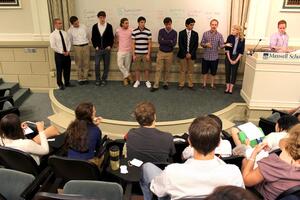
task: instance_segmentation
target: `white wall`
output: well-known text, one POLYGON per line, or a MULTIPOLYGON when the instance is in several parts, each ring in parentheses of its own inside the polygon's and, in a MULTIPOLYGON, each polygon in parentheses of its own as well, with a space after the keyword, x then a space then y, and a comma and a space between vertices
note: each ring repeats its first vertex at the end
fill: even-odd
POLYGON ((185 29, 185 19, 192 16, 196 22, 194 28, 198 33, 201 38, 203 33, 209 29, 209 21, 214 18, 219 19, 219 25, 218 30, 226 37, 228 33, 228 20, 230 13, 230 0, 218 0, 218 4, 211 0, 188 0, 184 1, 180 0, 153 0, 149 1, 143 0, 139 1, 135 0, 117 1, 104 0, 99 3, 99 0, 90 0, 86 1, 80 0, 75 0, 75 14, 79 17, 80 21, 90 27, 98 22, 97 14, 100 10, 104 10, 107 15, 107 21, 112 24, 114 30, 119 27, 120 19, 124 17, 128 18, 131 27, 136 28, 137 26, 137 18, 143 15, 146 19, 146 27, 150 29, 152 33, 152 40, 157 41, 158 30, 164 27, 163 20, 167 16, 172 18, 173 24, 173 28, 178 32, 183 29, 185 29))
POLYGON ((277 22, 282 19, 286 20, 288 25, 287 28, 287 32, 289 36, 289 46, 300 46, 300 35, 299 26, 300 12, 287 12, 282 11, 283 0, 251 0, 247 27, 247 38, 246 42, 249 44, 256 44, 259 38, 263 39, 261 43, 263 45, 268 45, 270 36, 272 33, 277 32, 277 22))
POLYGON ((47 40, 50 32, 49 19, 48 11, 47 0, 22 0, 21 3, 21 8, 11 9, 0 9, 0 41, 11 41, 9 40, 18 41, 24 41, 37 40, 41 41, 43 40, 47 40))

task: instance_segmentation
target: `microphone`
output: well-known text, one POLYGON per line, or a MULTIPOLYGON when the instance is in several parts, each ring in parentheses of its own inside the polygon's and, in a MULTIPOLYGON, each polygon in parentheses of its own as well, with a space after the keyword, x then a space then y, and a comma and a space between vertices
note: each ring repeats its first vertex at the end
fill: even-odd
POLYGON ((252 55, 254 54, 257 47, 262 40, 263 39, 259 39, 258 43, 256 45, 253 49, 252 52, 251 50, 249 55, 253 56, 252 55))

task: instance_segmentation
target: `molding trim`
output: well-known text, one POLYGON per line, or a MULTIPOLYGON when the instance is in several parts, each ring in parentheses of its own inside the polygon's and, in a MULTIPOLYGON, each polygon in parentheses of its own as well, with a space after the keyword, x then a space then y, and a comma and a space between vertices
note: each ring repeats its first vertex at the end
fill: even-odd
POLYGON ((42 34, 24 33, 0 33, 0 41, 49 41, 49 35, 51 34, 42 34))

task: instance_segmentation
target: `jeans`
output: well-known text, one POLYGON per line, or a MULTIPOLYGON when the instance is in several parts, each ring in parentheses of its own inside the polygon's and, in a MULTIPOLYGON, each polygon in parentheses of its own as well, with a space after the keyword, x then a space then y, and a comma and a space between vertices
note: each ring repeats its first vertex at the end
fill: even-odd
POLYGON ((100 81, 101 79, 105 81, 107 80, 109 70, 110 60, 110 50, 105 49, 101 50, 96 50, 95 53, 95 71, 96 81, 100 81), (103 59, 104 66, 103 75, 102 73, 102 77, 100 80, 100 63, 101 59, 103 59))
MULTIPOLYGON (((153 196, 153 194, 150 189, 150 184, 153 179, 157 176, 161 174, 162 170, 155 165, 151 163, 144 163, 142 167, 142 176, 140 182, 140 186, 142 190, 144 198, 144 200, 152 200, 153 196)), ((165 196, 167 197, 158 197, 158 200, 168 200, 170 199, 169 196, 165 196)))

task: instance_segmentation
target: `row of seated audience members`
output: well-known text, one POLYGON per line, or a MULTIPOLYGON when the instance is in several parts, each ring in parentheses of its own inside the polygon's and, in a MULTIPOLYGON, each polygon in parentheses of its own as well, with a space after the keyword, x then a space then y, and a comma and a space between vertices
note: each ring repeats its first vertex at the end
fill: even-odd
MULTIPOLYGON (((274 199, 282 192, 294 186, 299 185, 300 177, 300 125, 298 119, 292 116, 287 116, 279 119, 276 128, 280 133, 272 133, 265 137, 261 143, 255 144, 247 139, 243 142, 240 138, 245 138, 244 133, 237 133, 237 130, 233 129, 233 138, 237 147, 244 145, 246 150, 250 149, 250 155, 242 154, 247 156, 243 161, 242 172, 236 165, 227 164, 214 154, 218 153, 223 156, 231 156, 231 145, 229 141, 222 139, 222 122, 217 116, 211 115, 196 118, 189 127, 188 141, 189 145, 183 152, 182 157, 187 160, 183 164, 176 163, 170 164, 163 171, 152 163, 163 162, 171 162, 170 158, 176 153, 172 135, 161 131, 155 128, 156 114, 154 105, 149 102, 142 102, 137 105, 134 112, 137 121, 141 127, 132 129, 125 136, 128 159, 138 158, 145 163, 142 167, 142 175, 140 183, 145 199, 152 199, 153 193, 159 198, 169 198, 173 199, 195 197, 206 197, 218 186, 230 185, 242 188, 254 186, 265 199, 274 199), (270 149, 280 148, 283 152, 278 156, 272 153, 266 156, 257 156, 263 151, 269 152, 270 149)), ((92 103, 80 103, 75 110, 76 119, 68 126, 66 141, 68 149, 66 154, 70 158, 86 160, 93 162, 99 166, 102 161, 97 155, 102 135, 99 125, 102 119, 101 117, 96 117, 96 110, 92 103)), ((28 125, 21 122, 17 115, 9 114, 1 119, 0 126, 1 145, 21 150, 30 154, 39 165, 39 156, 45 155, 49 153, 47 137, 52 137, 58 134, 57 128, 51 126, 45 129, 42 122, 37 122, 38 135, 32 139, 26 139, 23 131, 28 125)))

